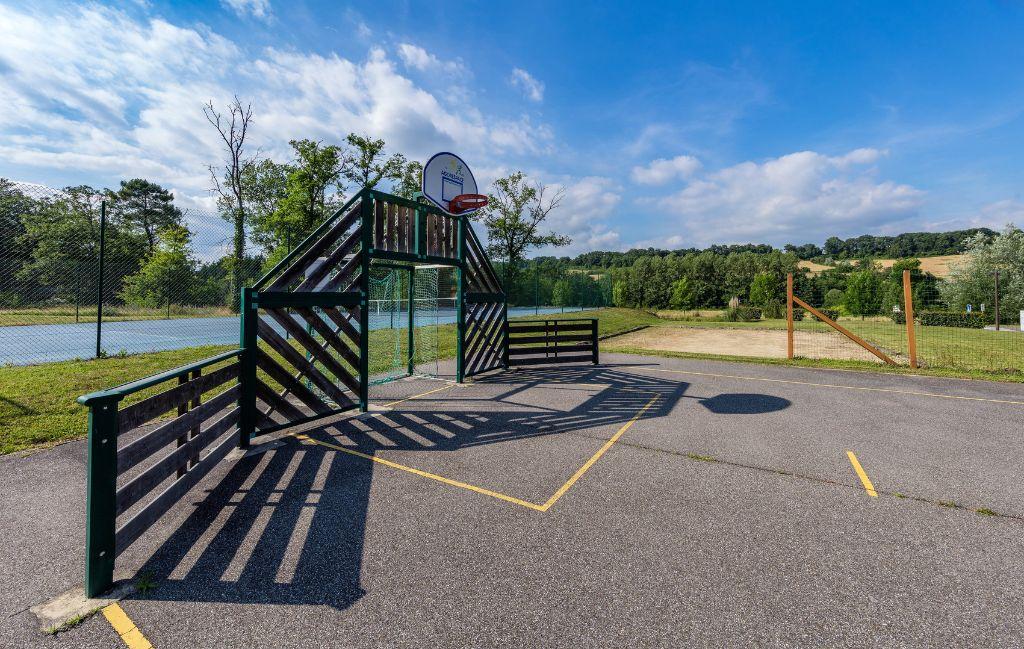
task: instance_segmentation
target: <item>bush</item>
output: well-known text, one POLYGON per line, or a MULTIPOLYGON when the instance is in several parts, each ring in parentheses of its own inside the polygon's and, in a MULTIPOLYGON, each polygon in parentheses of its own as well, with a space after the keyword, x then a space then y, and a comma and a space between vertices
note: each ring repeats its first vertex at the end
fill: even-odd
POLYGON ((763 316, 768 319, 778 319, 786 317, 786 306, 780 301, 776 299, 769 299, 764 305, 763 312, 763 316))
POLYGON ((793 312, 793 321, 802 321, 805 316, 805 310, 801 308, 794 307, 793 312))
MULTIPOLYGON (((838 309, 830 308, 821 308, 817 310, 825 316, 834 321, 838 319, 840 315, 840 311, 838 309)), ((813 318, 818 321, 821 321, 817 316, 812 314, 813 318)))
POLYGON ((761 309, 755 307, 745 306, 739 306, 728 309, 725 314, 725 320, 730 321, 756 321, 761 319, 761 309))
POLYGON ((905 313, 902 311, 898 312, 892 312, 890 315, 891 319, 897 324, 901 324, 901 325, 906 323, 905 313))
POLYGON ((991 317, 988 313, 971 313, 951 311, 922 311, 919 316, 919 320, 922 326, 939 326, 965 328, 974 328, 979 329, 990 323, 991 317))

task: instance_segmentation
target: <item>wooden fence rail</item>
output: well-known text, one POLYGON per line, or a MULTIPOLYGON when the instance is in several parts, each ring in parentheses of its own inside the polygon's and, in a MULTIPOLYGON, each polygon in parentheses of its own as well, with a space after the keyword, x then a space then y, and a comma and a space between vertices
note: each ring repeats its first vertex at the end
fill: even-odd
POLYGON ((205 476, 238 443, 240 350, 233 350, 210 358, 111 389, 82 396, 77 401, 89 408, 88 433, 86 545, 86 593, 90 598, 99 595, 112 584, 115 559, 205 476), (119 404, 130 395, 169 383, 172 387, 123 408, 119 404), (154 424, 149 423, 169 413, 174 416, 154 424), (218 368, 204 373, 204 369, 221 364, 218 368), (145 426, 150 429, 139 434, 138 429, 145 426))
POLYGON ((547 319, 545 320, 520 320, 507 322, 507 365, 515 366, 560 363, 589 362, 595 364, 599 363, 598 329, 598 319, 547 319))

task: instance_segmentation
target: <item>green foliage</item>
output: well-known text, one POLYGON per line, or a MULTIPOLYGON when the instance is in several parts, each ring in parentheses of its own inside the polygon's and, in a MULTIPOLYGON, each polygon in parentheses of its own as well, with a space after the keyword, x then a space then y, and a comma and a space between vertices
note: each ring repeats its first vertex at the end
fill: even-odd
POLYGON ((918 320, 922 326, 936 326, 981 329, 991 323, 991 315, 984 313, 974 312, 970 313, 955 311, 923 311, 918 314, 918 320))
POLYGON ((847 285, 844 302, 846 309, 850 314, 861 316, 878 314, 881 310, 882 298, 882 283, 879 274, 872 270, 857 271, 850 274, 847 285))
POLYGON ((780 301, 774 298, 771 298, 763 305, 763 316, 767 319, 778 319, 786 317, 786 306, 780 301))
MULTIPOLYGON (((817 310, 822 313, 821 314, 835 322, 840 316, 840 311, 837 309, 821 308, 817 310)), ((823 321, 816 315, 812 314, 813 319, 816 321, 823 321)))
POLYGON ((842 305, 845 297, 844 292, 833 287, 826 292, 822 303, 825 308, 836 308, 842 305))
POLYGON ((776 278, 767 273, 756 273, 756 275, 750 285, 749 296, 749 303, 755 306, 763 307, 770 301, 778 297, 776 287, 777 283, 776 278))
POLYGON ((189 248, 190 234, 184 226, 169 226, 158 232, 158 243, 155 250, 145 261, 137 273, 126 278, 120 295, 126 303, 143 307, 157 307, 170 304, 176 296, 179 302, 189 301, 194 288, 196 269, 196 263, 190 254, 189 248))
POLYGON ((748 322, 760 320, 762 313, 761 309, 749 306, 739 306, 727 309, 724 315, 725 321, 736 322, 748 322))
POLYGON ((672 283, 671 295, 669 305, 672 309, 683 310, 694 308, 694 294, 689 279, 685 277, 684 276, 672 283))
POLYGON ((952 310, 966 310, 966 305, 971 304, 977 309, 983 303, 990 309, 995 297, 995 271, 1000 272, 999 293, 1001 313, 1018 313, 1024 306, 1024 231, 1010 224, 993 239, 980 234, 970 239, 967 244, 966 259, 964 263, 951 269, 949 280, 940 286, 941 295, 952 310))
POLYGON ((111 222, 119 221, 123 227, 140 232, 146 237, 150 253, 155 249, 158 232, 163 229, 181 224, 182 212, 173 204, 174 198, 172 193, 157 184, 141 178, 137 178, 121 182, 118 191, 107 191, 109 202, 108 209, 111 222))
POLYGON ((406 158, 398 153, 387 155, 385 151, 386 147, 383 139, 376 139, 369 136, 350 133, 346 138, 349 148, 341 176, 353 186, 355 190, 375 187, 383 180, 400 180, 406 168, 406 158))
POLYGON ((572 288, 569 281, 566 279, 562 279, 554 283, 552 302, 556 306, 572 306, 572 288))
POLYGON ((414 198, 415 194, 421 191, 422 167, 421 163, 417 161, 409 161, 403 166, 400 174, 394 184, 394 194, 410 200, 414 198))

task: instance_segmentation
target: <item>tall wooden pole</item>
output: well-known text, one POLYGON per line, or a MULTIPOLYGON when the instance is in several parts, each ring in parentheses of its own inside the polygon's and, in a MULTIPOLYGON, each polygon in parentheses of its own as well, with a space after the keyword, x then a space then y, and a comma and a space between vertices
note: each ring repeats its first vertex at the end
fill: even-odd
POLYGON ((794 359, 794 328, 793 305, 794 301, 793 280, 793 274, 788 272, 787 277, 787 359, 794 359))
POLYGON ((995 289, 994 302, 994 318, 995 330, 1000 330, 999 303, 999 270, 994 271, 994 272, 995 289))
POLYGON ((903 282, 905 313, 906 331, 910 361, 910 367, 916 369, 918 366, 917 362, 916 335, 914 325, 914 315, 911 280, 909 270, 903 270, 903 282))

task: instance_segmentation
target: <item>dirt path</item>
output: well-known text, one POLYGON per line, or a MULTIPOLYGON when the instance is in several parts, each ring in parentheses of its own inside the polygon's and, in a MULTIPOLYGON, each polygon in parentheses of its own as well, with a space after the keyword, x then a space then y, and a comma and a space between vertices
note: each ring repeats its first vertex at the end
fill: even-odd
MULTIPOLYGON (((767 358, 785 358, 787 349, 785 330, 705 328, 674 326, 657 326, 611 339, 602 345, 609 350, 629 348, 767 358)), ((793 335, 796 355, 800 357, 845 360, 861 360, 881 362, 878 358, 838 333, 797 331, 793 335)))

